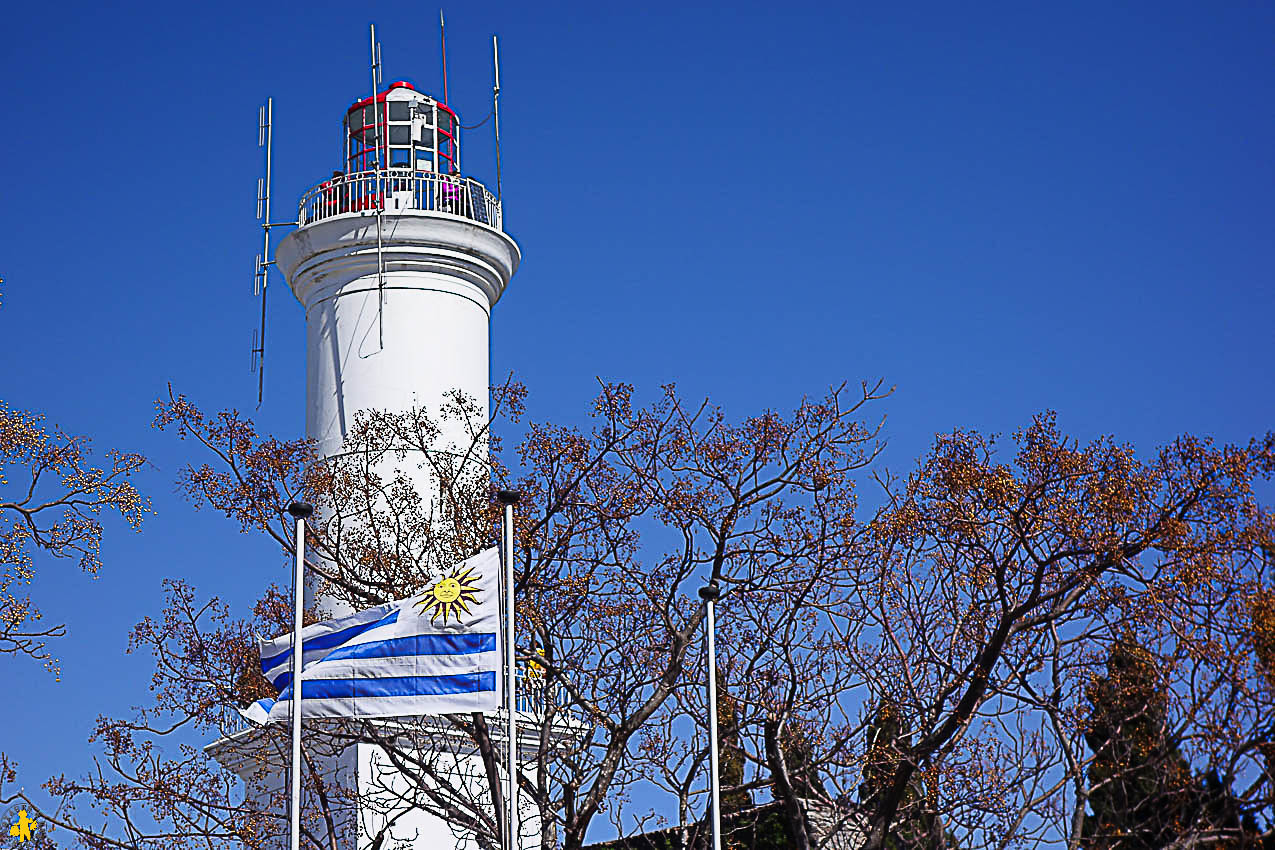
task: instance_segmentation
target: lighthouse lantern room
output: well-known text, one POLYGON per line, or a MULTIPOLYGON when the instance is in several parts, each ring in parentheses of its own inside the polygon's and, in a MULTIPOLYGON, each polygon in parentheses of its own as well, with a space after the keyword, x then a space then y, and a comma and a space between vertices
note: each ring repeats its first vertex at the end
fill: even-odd
POLYGON ((461 173, 459 116, 448 105, 414 88, 410 82, 398 81, 375 95, 355 102, 346 110, 342 125, 341 169, 303 195, 298 221, 301 228, 327 218, 355 213, 381 214, 414 211, 455 215, 502 231, 500 200, 480 182, 461 173))
POLYGON ((379 167, 445 174, 459 174, 459 122, 455 113, 446 105, 418 91, 407 81, 392 82, 384 92, 356 102, 348 109, 344 124, 344 156, 347 173, 373 171, 379 167))

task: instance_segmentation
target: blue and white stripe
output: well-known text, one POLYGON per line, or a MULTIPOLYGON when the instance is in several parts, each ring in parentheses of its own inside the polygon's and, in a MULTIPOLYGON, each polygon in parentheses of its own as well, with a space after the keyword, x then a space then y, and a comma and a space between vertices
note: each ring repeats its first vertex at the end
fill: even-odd
POLYGON ((259 726, 264 725, 268 722, 269 712, 275 701, 272 699, 261 699, 254 702, 246 708, 238 709, 239 714, 246 720, 254 725, 259 726))
MULTIPOLYGON (((453 617, 432 621, 432 607, 417 605, 433 591, 302 629, 302 717, 381 717, 495 710, 498 706, 501 684, 498 581, 500 570, 498 551, 494 547, 465 561, 459 568, 472 568, 478 598, 459 622, 453 617)), ((277 701, 261 700, 240 713, 255 724, 288 719, 293 691, 291 676, 292 635, 287 634, 261 644, 261 671, 281 693, 277 701)))

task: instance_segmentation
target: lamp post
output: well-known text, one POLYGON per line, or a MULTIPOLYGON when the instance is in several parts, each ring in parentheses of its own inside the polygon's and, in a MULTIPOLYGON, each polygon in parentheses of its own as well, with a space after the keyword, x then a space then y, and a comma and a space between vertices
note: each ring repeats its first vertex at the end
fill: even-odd
POLYGON ((502 557, 504 572, 506 618, 505 639, 507 703, 507 766, 508 788, 506 796, 506 825, 507 835, 506 850, 516 850, 518 838, 517 774, 516 673, 516 646, 514 630, 515 614, 514 559, 513 551, 514 507, 520 500, 520 493, 512 490, 499 490, 496 498, 503 507, 502 540, 502 557))
POLYGON ((301 700, 301 674, 303 650, 301 632, 303 627, 305 522, 313 513, 313 506, 303 502, 293 502, 287 506, 287 511, 296 521, 296 562, 294 576, 294 608, 291 668, 291 685, 293 690, 290 708, 291 712, 291 850, 300 850, 301 766, 301 737, 302 723, 301 700))
POLYGON ((713 850, 721 850, 721 828, 717 697, 715 649, 715 605, 721 594, 721 587, 714 581, 699 589, 698 595, 706 604, 706 646, 708 674, 708 686, 711 788, 711 807, 713 850))

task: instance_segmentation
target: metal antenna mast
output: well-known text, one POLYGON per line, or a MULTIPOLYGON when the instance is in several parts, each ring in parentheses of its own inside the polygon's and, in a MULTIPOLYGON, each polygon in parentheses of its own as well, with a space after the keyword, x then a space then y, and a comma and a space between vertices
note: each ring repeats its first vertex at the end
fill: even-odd
POLYGON ((268 97, 266 104, 259 108, 259 147, 265 147, 266 153, 264 178, 258 178, 257 219, 262 222, 263 236, 263 250, 256 257, 254 277, 254 294, 260 297, 260 327, 254 334, 252 368, 257 372, 259 380, 258 393, 258 408, 263 401, 264 389, 264 377, 268 268, 273 262, 270 258, 270 203, 272 156, 272 97, 268 97))
POLYGON ((383 252, 383 216, 385 204, 385 189, 381 153, 383 139, 387 159, 388 157, 388 127, 382 134, 381 108, 377 101, 378 88, 383 84, 380 43, 376 40, 375 25, 370 24, 371 47, 371 71, 372 91, 371 102, 374 113, 374 128, 376 148, 375 164, 378 196, 376 213, 377 221, 378 300, 378 343, 380 349, 384 349, 384 281, 385 266, 383 252))
POLYGON ((442 78, 444 93, 444 102, 450 105, 450 101, 448 93, 448 84, 446 55, 445 32, 445 23, 442 9, 440 7, 440 36, 442 63, 442 78))
POLYGON ((252 369, 258 373, 258 408, 262 404, 264 393, 264 374, 268 270, 275 262, 270 256, 270 230, 274 227, 296 226, 297 222, 271 222, 270 204, 272 180, 272 97, 268 97, 266 104, 259 108, 259 127, 258 146, 265 148, 265 176, 258 179, 257 203, 256 216, 263 230, 263 250, 255 257, 254 294, 260 298, 260 326, 254 333, 252 352, 252 369))
POLYGON ((502 181, 501 168, 499 103, 500 85, 500 78, 497 35, 493 35, 494 88, 493 93, 493 110, 497 187, 497 202, 502 201, 502 181))

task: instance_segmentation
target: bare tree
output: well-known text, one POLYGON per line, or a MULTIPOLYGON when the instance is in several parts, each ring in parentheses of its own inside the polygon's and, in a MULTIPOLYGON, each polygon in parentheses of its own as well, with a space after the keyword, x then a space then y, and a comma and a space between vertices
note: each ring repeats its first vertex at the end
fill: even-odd
POLYGON ((75 559, 83 571, 95 577, 101 567, 102 512, 118 514, 132 529, 138 529, 151 507, 129 480, 146 462, 141 455, 110 450, 103 453, 104 466, 94 465, 89 438, 46 426, 43 415, 13 408, 0 401, 0 655, 24 655, 42 662, 56 674, 58 665, 47 648, 49 640, 66 636, 65 624, 46 624, 37 604, 25 589, 37 579, 37 558, 75 559))
MULTIPOLYGON (((293 549, 282 508, 299 495, 319 503, 311 567, 329 597, 360 607, 411 595, 435 580, 438 569, 489 544, 496 530, 495 487, 516 486, 525 496, 517 527, 518 662, 528 678, 520 794, 543 847, 581 848, 599 817, 627 834, 672 822, 689 837, 703 817, 706 781, 702 583, 723 587, 719 638, 743 764, 728 791, 771 795, 781 805, 793 847, 816 847, 823 838, 810 812, 831 812, 832 831, 867 848, 1093 846, 1086 816, 1103 783, 1087 742, 1093 689, 1118 642, 1136 640, 1165 668, 1165 724, 1195 776, 1213 770, 1250 819, 1274 812, 1269 718, 1275 715, 1271 676, 1270 518, 1252 488, 1275 468, 1275 436, 1225 449, 1185 437, 1146 459, 1107 439, 1080 446, 1044 415, 1015 437, 1007 459, 992 438, 961 432, 942 437, 906 478, 877 473, 879 505, 862 512, 852 480, 877 455, 877 427, 863 421, 880 388, 838 389, 785 415, 769 412, 734 424, 708 403, 689 405, 667 387, 653 404, 637 406, 627 385, 604 385, 585 429, 530 422, 513 450, 505 453, 474 401, 456 397, 438 414, 363 412, 342 455, 318 461, 308 443, 262 439, 235 413, 207 418, 179 396, 162 404, 157 423, 205 445, 217 462, 190 467, 183 480, 192 497, 293 549), (642 812, 631 802, 640 786, 668 794, 667 808, 642 812)), ((51 819, 92 847, 263 846, 283 829, 279 796, 239 800, 235 776, 194 749, 162 757, 159 741, 183 726, 211 735, 236 732, 234 708, 272 691, 258 671, 252 635, 284 632, 288 606, 276 589, 244 621, 178 583, 163 619, 140 625, 134 643, 156 655, 156 704, 132 719, 101 721, 98 739, 106 751, 93 774, 52 784, 62 807, 51 819)), ((376 846, 393 847, 393 826, 407 809, 437 814, 485 847, 499 846, 501 739, 481 714, 376 722, 314 724, 309 730, 308 846, 331 849, 353 810, 376 815, 361 827, 376 846), (321 763, 356 745, 372 747, 379 758, 374 786, 357 799, 321 763)), ((1214 844, 1237 837, 1202 810, 1178 832, 1182 841, 1214 844)), ((283 765, 281 732, 267 727, 245 751, 276 771, 283 765)), ((494 391, 493 414, 521 427, 523 391, 513 384, 494 391)))
MULTIPOLYGON (((360 607, 411 595, 436 578, 437 568, 471 554, 494 538, 494 486, 515 483, 525 496, 518 529, 519 662, 538 671, 524 727, 533 744, 519 782, 545 846, 581 847, 591 824, 632 785, 638 735, 689 680, 683 667, 698 643, 703 613, 693 592, 708 579, 748 587, 801 565, 840 534, 837 527, 794 537, 795 530, 821 528, 808 497, 834 488, 875 455, 875 430, 858 417, 880 393, 868 386, 850 398, 843 387, 786 415, 769 412, 734 425, 706 402, 689 408, 669 387, 649 407, 634 406, 629 386, 607 385, 595 401, 589 430, 531 423, 508 472, 499 459, 500 446, 472 400, 456 397, 433 419, 422 411, 360 414, 341 456, 317 460, 309 444, 262 438, 233 411, 207 418, 178 395, 161 404, 156 424, 203 444, 215 461, 191 466, 181 480, 193 498, 293 549, 282 507, 303 494, 320 505, 310 567, 329 597, 360 607), (462 422, 469 443, 438 444, 462 422), (417 492, 423 468, 432 496, 417 492)), ((235 731, 234 708, 270 691, 258 672, 251 634, 282 632, 287 610, 279 591, 266 594, 251 621, 235 620, 217 602, 199 603, 186 585, 175 585, 163 621, 142 623, 134 642, 156 656, 156 706, 129 720, 102 720, 98 739, 107 749, 99 770, 82 780, 59 780, 53 787, 63 805, 55 823, 100 846, 202 846, 220 841, 259 846, 281 830, 278 798, 233 803, 234 777, 193 750, 181 762, 159 762, 157 741, 182 726, 226 734, 235 731), (76 803, 111 812, 117 834, 77 818, 76 803)), ((497 845, 498 741, 481 715, 380 723, 314 725, 307 743, 316 763, 308 778, 314 823, 306 823, 312 846, 329 847, 352 807, 377 808, 388 820, 406 806, 437 814, 485 846, 497 845), (358 801, 326 778, 322 760, 357 742, 371 744, 384 756, 384 781, 358 801), (458 768, 454 755, 420 745, 442 722, 475 758, 458 768)), ((517 420, 523 391, 509 385, 495 390, 494 412, 517 420)), ((266 767, 278 768, 279 741, 250 747, 266 767)), ((384 823, 370 840, 390 841, 384 823)))
MULTIPOLYGON (((944 436, 907 479, 880 478, 883 502, 856 540, 853 567, 833 573, 836 591, 814 596, 804 635, 784 630, 762 650, 744 640, 751 678, 783 685, 750 698, 756 706, 751 752, 756 764, 773 763, 778 748, 765 735, 766 720, 801 718, 818 733, 810 736, 816 762, 844 807, 852 802, 869 848, 900 847, 1082 845, 1093 755, 1085 749, 1086 691, 1116 643, 1130 636, 1158 653, 1169 672, 1170 713, 1191 764, 1227 778, 1249 777, 1244 806, 1249 814, 1275 815, 1270 785, 1261 786, 1260 752, 1275 708, 1268 688, 1255 687, 1251 606, 1271 577, 1259 543, 1269 539, 1270 519, 1255 497, 1253 483, 1271 474, 1275 438, 1223 449, 1185 437, 1142 462, 1130 448, 1103 439, 1082 447, 1060 433, 1049 415, 1014 437, 1013 458, 1001 461, 994 440, 967 432, 944 436)), ((1203 819, 1181 827, 1199 840, 1217 840, 1217 830, 1203 819)))

